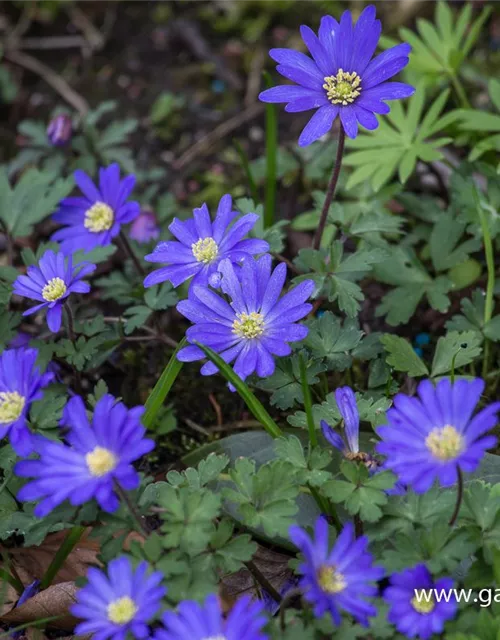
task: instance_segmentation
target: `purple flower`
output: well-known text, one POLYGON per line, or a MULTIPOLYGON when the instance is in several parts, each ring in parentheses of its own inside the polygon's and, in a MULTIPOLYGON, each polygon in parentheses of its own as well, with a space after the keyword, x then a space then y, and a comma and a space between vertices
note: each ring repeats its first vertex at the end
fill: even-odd
POLYGON ((409 638, 419 637, 425 640, 432 637, 436 637, 443 632, 445 622, 455 616, 457 609, 457 601, 452 591, 454 584, 452 578, 443 578, 435 582, 427 568, 423 563, 413 568, 405 570, 390 577, 391 586, 384 590, 383 598, 390 606, 388 614, 388 620, 395 625, 398 631, 409 638))
POLYGON ((335 624, 339 625, 341 621, 340 609, 352 615, 361 625, 368 626, 368 617, 377 615, 376 608, 365 599, 377 595, 378 589, 372 583, 384 577, 384 569, 373 565, 373 556, 367 551, 368 541, 365 535, 355 539, 354 529, 351 523, 346 524, 336 540, 333 549, 329 549, 328 532, 328 524, 322 516, 316 520, 313 539, 299 526, 291 526, 289 534, 291 539, 304 555, 304 562, 299 566, 299 571, 302 575, 299 585, 308 601, 313 604, 314 614, 321 618, 326 612, 330 613, 335 624))
POLYGON ((372 130, 378 128, 378 121, 374 114, 387 114, 390 110, 384 101, 410 97, 414 92, 414 88, 404 83, 386 81, 408 65, 410 46, 403 43, 389 49, 372 60, 381 32, 381 23, 376 18, 375 6, 367 6, 353 27, 351 11, 344 11, 339 24, 332 16, 326 16, 321 19, 318 36, 307 26, 301 26, 301 35, 312 57, 291 49, 270 49, 270 56, 278 63, 277 72, 297 84, 273 87, 261 93, 259 97, 264 102, 287 102, 286 112, 298 112, 317 109, 300 135, 299 146, 307 146, 329 131, 338 115, 345 133, 352 138, 357 137, 358 123, 367 129, 372 130))
POLYGON ((18 295, 39 301, 41 303, 24 312, 24 316, 30 315, 42 309, 47 307, 47 325, 52 332, 57 333, 61 327, 63 303, 71 293, 89 293, 90 285, 81 280, 96 269, 96 265, 87 262, 83 262, 73 266, 71 255, 66 259, 62 253, 55 253, 51 250, 47 250, 41 257, 37 266, 30 266, 27 270, 27 275, 21 275, 14 281, 13 292, 18 295))
POLYGON ((209 595, 202 605, 192 601, 184 601, 179 606, 177 612, 166 612, 163 616, 164 629, 158 630, 155 636, 155 640, 267 640, 268 636, 262 633, 261 629, 267 622, 265 616, 261 615, 264 605, 260 602, 252 602, 249 596, 239 598, 227 617, 225 619, 218 599, 215 595, 209 595))
POLYGON ((97 640, 123 640, 131 634, 135 639, 152 638, 148 624, 158 611, 166 591, 161 585, 163 577, 162 572, 155 572, 147 576, 148 564, 142 561, 134 571, 128 557, 120 557, 109 562, 106 573, 96 568, 88 568, 88 583, 76 593, 77 602, 69 609, 73 615, 85 621, 76 626, 75 631, 77 635, 90 634, 97 640))
POLYGON ((25 501, 43 500, 34 508, 35 515, 44 517, 67 498, 74 507, 95 498, 104 511, 114 512, 119 504, 115 491, 114 482, 126 490, 133 490, 139 486, 140 478, 131 463, 154 448, 154 441, 144 438, 145 430, 140 421, 144 408, 139 406, 128 411, 123 403, 117 401, 113 396, 106 394, 96 404, 92 424, 88 421, 83 400, 78 396, 71 398, 66 405, 60 425, 71 427, 65 438, 68 444, 39 438, 35 447, 40 456, 38 460, 20 461, 14 469, 18 476, 36 478, 19 490, 18 499, 25 501))
POLYGON ((139 215, 133 222, 130 229, 130 237, 140 243, 147 244, 152 240, 158 238, 160 231, 156 217, 153 211, 142 209, 139 215))
POLYGON ((493 403, 472 417, 484 387, 484 383, 480 378, 470 381, 458 380, 453 384, 447 379, 443 379, 435 387, 428 379, 418 385, 418 398, 411 398, 403 394, 395 395, 394 406, 387 413, 388 425, 378 427, 377 432, 383 441, 377 445, 377 451, 386 456, 385 467, 395 472, 403 483, 411 486, 416 493, 425 493, 437 478, 442 486, 452 486, 457 480, 457 469, 466 472, 472 472, 477 468, 485 452, 497 443, 496 437, 485 434, 497 424, 497 414, 500 410, 500 402, 493 403))
MULTIPOLYGON (((306 326, 295 324, 312 310, 312 305, 305 302, 313 292, 314 284, 311 280, 304 281, 280 298, 286 276, 286 266, 280 263, 271 274, 271 256, 265 255, 258 260, 251 258, 244 260, 239 279, 230 260, 226 259, 220 263, 219 269, 222 274, 222 291, 228 295, 230 303, 220 294, 214 292, 205 286, 194 286, 188 300, 181 301, 177 306, 178 311, 195 324, 186 331, 188 342, 198 342, 213 349, 228 363, 235 361, 234 372, 243 379, 255 372, 261 377, 267 377, 273 374, 275 367, 273 356, 286 356, 292 352, 288 343, 303 340, 309 331, 306 326)), ((185 362, 199 360, 205 357, 203 351, 196 346, 187 346, 178 353, 178 360, 185 362)), ((218 369, 211 361, 201 368, 202 375, 211 375, 218 369)))
POLYGON ((61 147, 66 146, 71 139, 72 133, 72 122, 71 117, 67 114, 60 114, 51 119, 47 129, 47 137, 51 145, 61 147))
POLYGON ((35 363, 38 356, 38 350, 30 348, 6 349, 0 356, 0 438, 8 437, 13 448, 18 455, 29 455, 33 450, 33 438, 26 419, 31 403, 43 397, 42 388, 48 385, 53 379, 53 373, 42 374, 35 363))
POLYGON ((243 216, 230 227, 238 212, 232 209, 232 199, 230 195, 224 195, 220 201, 215 220, 211 222, 209 210, 205 204, 193 211, 193 218, 182 222, 175 218, 168 228, 178 241, 161 242, 152 253, 146 256, 145 260, 155 263, 167 263, 168 265, 153 272, 145 278, 144 285, 148 287, 168 280, 175 287, 194 276, 190 286, 198 284, 206 285, 211 277, 217 270, 219 263, 224 259, 228 259, 232 262, 238 262, 249 256, 264 253, 270 249, 268 243, 259 239, 242 239, 251 230, 258 218, 258 214, 250 213, 243 216))
POLYGON ((66 254, 71 254, 79 250, 89 251, 99 246, 110 245, 113 239, 120 231, 121 225, 132 222, 140 213, 140 205, 135 201, 126 202, 135 185, 135 178, 132 174, 120 181, 120 172, 119 165, 115 163, 99 170, 99 189, 85 172, 78 170, 74 172, 75 182, 83 193, 83 197, 72 197, 62 200, 57 211, 53 216, 53 220, 66 226, 54 233, 51 239, 60 243, 62 252, 66 254))

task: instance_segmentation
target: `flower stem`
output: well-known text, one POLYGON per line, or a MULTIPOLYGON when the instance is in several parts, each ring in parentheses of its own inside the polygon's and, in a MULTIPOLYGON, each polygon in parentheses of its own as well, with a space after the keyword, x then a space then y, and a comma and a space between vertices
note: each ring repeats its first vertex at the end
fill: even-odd
POLYGON ((455 73, 451 73, 450 76, 451 81, 460 103, 462 107, 470 110, 471 106, 467 97, 464 89, 458 77, 455 73))
POLYGON ((452 527, 455 523, 459 513, 462 501, 463 493, 463 476, 459 466, 457 466, 457 498, 454 510, 449 522, 449 526, 452 527))
POLYGON ((345 138, 344 128, 340 127, 338 139, 337 152, 332 174, 328 187, 320 218, 319 224, 314 236, 313 243, 313 248, 317 250, 320 248, 322 236, 324 231, 329 210, 335 191, 341 169, 345 138))
POLYGON ((133 250, 124 232, 120 230, 120 235, 119 235, 124 251, 133 262, 135 268, 139 275, 144 278, 146 273, 137 256, 133 250))
MULTIPOLYGON (((495 281, 495 269, 493 245, 487 219, 479 199, 478 189, 474 189, 477 210, 482 232, 487 268, 487 284, 484 315, 484 326, 491 320, 493 314, 495 281)), ((485 338, 482 373, 483 379, 487 375, 489 363, 489 355, 490 341, 485 338)))
POLYGON ((149 536, 149 531, 141 516, 127 494, 119 484, 116 480, 114 484, 116 492, 130 513, 134 521, 137 525, 139 531, 145 536, 149 536))
POLYGON ((255 564, 252 560, 244 562, 245 566, 255 579, 266 592, 278 603, 282 602, 282 597, 260 570, 255 564))

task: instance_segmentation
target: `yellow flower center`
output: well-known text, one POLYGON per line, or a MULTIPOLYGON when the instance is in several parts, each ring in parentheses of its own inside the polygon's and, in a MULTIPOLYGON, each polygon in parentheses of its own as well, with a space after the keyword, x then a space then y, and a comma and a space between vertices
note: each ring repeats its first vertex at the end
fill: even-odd
POLYGON ((435 606, 435 601, 431 591, 427 591, 423 589, 419 591, 418 598, 416 594, 411 600, 411 604, 416 611, 421 614, 426 614, 430 613, 434 610, 435 606))
POLYGON ((325 83, 323 87, 326 91, 328 100, 333 104, 339 104, 343 106, 353 103, 356 98, 360 95, 361 89, 361 77, 355 72, 349 73, 339 69, 335 76, 328 76, 323 79, 325 83))
POLYGON ((347 585, 344 575, 338 571, 335 566, 322 565, 320 568, 317 575, 318 583, 321 588, 325 593, 332 594, 339 593, 345 589, 347 585))
POLYGON ((124 596, 108 604, 107 613, 108 619, 112 622, 116 624, 122 625, 126 624, 132 620, 137 612, 138 608, 132 599, 128 596, 124 596))
POLYGON ((243 313, 237 315, 237 319, 233 322, 232 329, 235 334, 242 338, 252 339, 261 336, 264 332, 264 318, 261 313, 253 312, 249 314, 243 313))
POLYGON ((67 289, 66 285, 63 279, 56 277, 48 281, 46 285, 42 288, 42 297, 47 301, 52 302, 59 299, 66 293, 67 289))
POLYGON ((113 226, 114 218, 114 213, 110 206, 102 202, 96 202, 85 213, 84 225, 90 232, 97 233, 108 230, 113 226))
POLYGON ((426 446, 435 458, 444 462, 455 459, 462 451, 464 447, 464 439, 453 425, 446 425, 442 428, 436 427, 430 432, 425 441, 426 446))
POLYGON ((7 424, 16 421, 21 415, 26 402, 25 397, 21 396, 18 392, 0 392, 0 424, 7 424))
POLYGON ((217 258, 218 252, 218 247, 214 239, 210 237, 208 237, 199 240, 191 245, 192 252, 197 261, 206 264, 213 262, 217 258))
POLYGON ((105 448, 98 446, 96 446, 92 451, 86 454, 85 459, 89 470, 92 476, 97 477, 102 477, 117 467, 118 459, 112 452, 105 448))

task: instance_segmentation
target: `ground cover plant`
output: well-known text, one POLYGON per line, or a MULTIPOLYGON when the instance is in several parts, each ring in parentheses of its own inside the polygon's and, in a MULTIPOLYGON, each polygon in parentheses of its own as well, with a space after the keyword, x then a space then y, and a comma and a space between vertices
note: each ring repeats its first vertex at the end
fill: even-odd
MULTIPOLYGON (((14 105, 36 90, 15 72, 25 68, 58 95, 43 121, 20 117, 14 147, 4 149, 0 171, 0 219, 3 247, 0 270, 0 500, 1 582, 0 637, 189 640, 255 640, 443 638, 451 640, 497 640, 500 623, 500 461, 498 443, 500 361, 497 264, 500 225, 498 31, 500 13, 494 3, 413 3, 409 13, 404 3, 211 3, 122 3, 82 10, 76 4, 8 4, 3 21, 12 27, 0 69, 3 100, 14 105), (147 101, 148 116, 131 117, 120 102, 94 100, 24 49, 77 46, 86 60, 104 55, 110 28, 134 30, 147 14, 157 52, 183 44, 180 84, 147 101), (39 23, 55 31, 69 22, 80 34, 35 37, 39 23), (188 86, 194 68, 204 89, 188 86), (193 135, 199 119, 204 133, 193 135)), ((145 88, 122 73, 117 78, 133 102, 145 88)), ((127 52, 140 78, 147 75, 134 48, 127 52)), ((109 69, 96 74, 109 89, 109 69)))

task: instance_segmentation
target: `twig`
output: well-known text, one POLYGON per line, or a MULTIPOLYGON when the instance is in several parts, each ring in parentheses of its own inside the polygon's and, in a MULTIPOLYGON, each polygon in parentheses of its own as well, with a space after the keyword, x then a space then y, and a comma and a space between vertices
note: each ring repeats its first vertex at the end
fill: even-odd
POLYGON ((70 87, 68 83, 58 74, 50 68, 33 57, 25 53, 9 49, 4 52, 4 58, 9 61, 38 75, 49 85, 65 99, 81 116, 85 116, 89 110, 89 106, 87 102, 83 97, 70 87))
POLYGON ((35 37, 25 38, 16 42, 15 49, 26 49, 47 50, 73 48, 88 48, 88 43, 82 36, 76 35, 71 35, 69 36, 59 36, 35 37))
POLYGON ((174 170, 180 170, 197 158, 207 153, 216 143, 236 129, 247 122, 253 119, 258 115, 264 111, 264 103, 257 103, 250 106, 223 122, 203 138, 195 143, 189 148, 177 159, 173 163, 174 170))
POLYGON ((96 50, 102 49, 105 43, 105 38, 89 19, 83 11, 77 7, 72 6, 69 10, 69 15, 73 23, 83 34, 87 43, 91 49, 96 50))
POLYGON ((217 426, 221 426, 223 422, 222 415, 222 413, 220 405, 217 401, 213 393, 208 394, 208 398, 213 407, 216 414, 217 422, 217 426))

